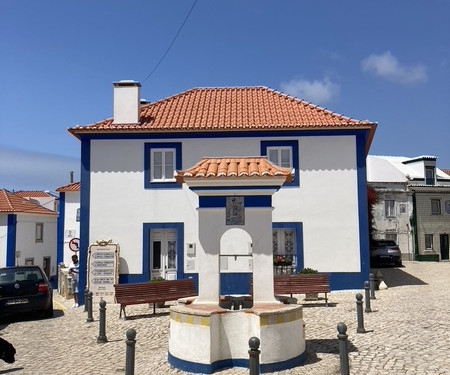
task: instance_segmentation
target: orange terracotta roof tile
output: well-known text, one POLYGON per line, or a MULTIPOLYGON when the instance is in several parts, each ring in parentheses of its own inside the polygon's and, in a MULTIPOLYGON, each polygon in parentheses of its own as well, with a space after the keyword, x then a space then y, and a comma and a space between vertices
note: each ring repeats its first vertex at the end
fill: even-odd
POLYGON ((80 190, 80 182, 76 182, 63 186, 59 187, 54 191, 59 192, 75 192, 80 190))
POLYGON ((442 170, 443 172, 449 175, 450 175, 450 169, 446 169, 442 170))
POLYGON ((186 177, 200 178, 204 178, 251 177, 259 178, 264 177, 277 177, 282 176, 286 178, 286 182, 291 182, 293 175, 291 169, 281 168, 273 164, 264 157, 226 157, 222 158, 204 158, 190 168, 185 170, 176 172, 176 178, 177 182, 182 183, 186 177))
POLYGON ((27 191, 21 190, 19 191, 15 191, 14 194, 24 198, 42 198, 53 197, 53 196, 43 191, 27 191))
POLYGON ((140 124, 113 124, 113 119, 107 119, 100 122, 85 126, 75 126, 67 130, 74 135, 86 133, 112 132, 117 133, 158 132, 181 132, 230 131, 283 130, 347 128, 362 128, 371 130, 370 140, 377 124, 366 121, 359 121, 332 112, 298 99, 265 87, 237 87, 233 88, 195 88, 153 103, 145 105, 140 108, 140 124))
POLYGON ((47 209, 26 199, 15 193, 12 193, 2 189, 0 192, 0 212, 16 213, 20 213, 41 214, 48 215, 57 216, 57 213, 53 211, 47 209))

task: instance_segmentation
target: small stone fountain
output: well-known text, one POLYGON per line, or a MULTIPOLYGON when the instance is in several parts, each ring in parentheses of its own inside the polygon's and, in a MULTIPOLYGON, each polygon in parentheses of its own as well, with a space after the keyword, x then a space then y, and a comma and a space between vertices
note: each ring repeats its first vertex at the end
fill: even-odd
MULTIPOLYGON (((223 368, 248 366, 248 342, 251 337, 260 338, 260 372, 270 372, 288 369, 303 363, 305 359, 305 340, 302 307, 296 304, 282 304, 273 294, 272 215, 271 197, 291 176, 291 171, 274 166, 263 157, 252 158, 227 158, 229 171, 234 164, 247 163, 248 174, 232 175, 222 173, 198 175, 199 163, 189 170, 180 172, 176 176, 179 183, 184 182, 199 196, 198 219, 199 243, 189 261, 198 262, 197 267, 199 277, 197 297, 182 300, 170 310, 170 331, 168 361, 171 365, 184 371, 200 373, 212 373, 223 368), (252 275, 252 287, 248 294, 235 293, 221 294, 225 286, 219 282, 225 274, 230 283, 226 289, 232 292, 233 276, 252 275), (259 173, 251 173, 252 166, 257 166, 259 173), (264 170, 272 171, 265 175, 264 170)), ((223 166, 223 159, 216 159, 217 166, 223 166)))

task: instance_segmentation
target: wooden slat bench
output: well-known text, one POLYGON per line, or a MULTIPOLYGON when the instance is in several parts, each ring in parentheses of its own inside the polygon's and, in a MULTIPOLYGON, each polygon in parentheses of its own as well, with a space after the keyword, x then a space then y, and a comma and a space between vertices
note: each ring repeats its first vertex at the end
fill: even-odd
MULTIPOLYGON (((295 294, 304 294, 325 293, 325 303, 328 307, 328 298, 327 294, 330 292, 329 288, 328 279, 326 274, 306 274, 301 275, 274 275, 274 295, 290 295, 291 297, 295 294)), ((252 293, 252 278, 251 276, 250 283, 250 293, 252 293)))
POLYGON ((128 284, 114 284, 116 303, 120 303, 120 318, 123 310, 125 320, 127 318, 125 308, 128 305, 142 304, 149 303, 153 303, 153 315, 156 311, 156 303, 177 300, 181 298, 196 296, 193 279, 188 279, 176 280, 128 284))
POLYGON ((291 298, 295 294, 302 294, 325 293, 325 303, 328 307, 328 299, 327 295, 330 291, 326 274, 310 274, 306 275, 290 275, 274 276, 274 294, 290 294, 291 298))

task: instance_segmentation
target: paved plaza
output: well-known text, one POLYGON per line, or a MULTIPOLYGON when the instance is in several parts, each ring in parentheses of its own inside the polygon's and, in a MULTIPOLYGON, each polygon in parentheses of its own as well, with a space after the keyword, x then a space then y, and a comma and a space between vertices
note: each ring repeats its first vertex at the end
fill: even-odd
MULTIPOLYGON (((340 374, 340 367, 336 324, 343 321, 348 327, 350 373, 359 375, 406 374, 450 374, 450 263, 404 262, 404 268, 380 268, 389 289, 377 291, 371 305, 373 312, 364 314, 364 326, 367 333, 355 333, 357 328, 355 294, 364 290, 335 292, 329 295, 330 307, 325 307, 322 301, 305 304, 304 296, 299 296, 299 303, 304 304, 303 310, 306 327, 307 360, 304 365, 276 374, 340 374)), ((130 320, 119 319, 119 305, 106 305, 106 343, 96 343, 99 332, 98 305, 93 309, 94 322, 86 322, 87 315, 83 307, 70 310, 71 302, 55 294, 55 315, 54 319, 30 320, 6 320, 0 322, 0 336, 13 344, 17 351, 15 363, 10 364, 0 361, 0 374, 35 375, 89 374, 104 375, 123 374, 125 365, 125 334, 128 329, 133 328, 137 331, 136 341, 135 375, 154 374, 182 374, 183 372, 170 367, 166 360, 168 345, 169 323, 168 307, 157 309, 157 314, 153 317, 152 309, 144 305, 127 307, 130 320)), ((215 372, 220 375, 248 374, 248 369, 233 368, 215 372)))

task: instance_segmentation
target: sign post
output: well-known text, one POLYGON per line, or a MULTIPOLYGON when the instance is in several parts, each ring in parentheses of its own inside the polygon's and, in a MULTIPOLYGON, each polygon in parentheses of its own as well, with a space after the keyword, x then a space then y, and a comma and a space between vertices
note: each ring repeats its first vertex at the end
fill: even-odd
POLYGON ((97 241, 96 243, 89 246, 87 260, 87 282, 88 290, 93 293, 93 301, 98 302, 101 298, 108 303, 114 303, 114 289, 113 285, 118 282, 118 271, 119 245, 115 244, 110 241, 97 241))

